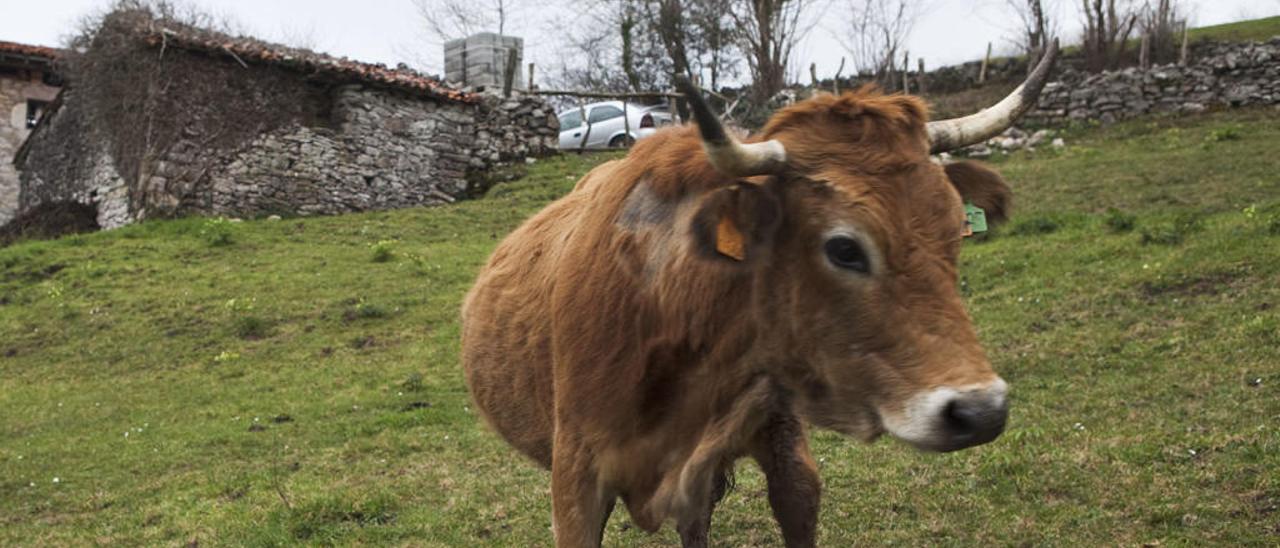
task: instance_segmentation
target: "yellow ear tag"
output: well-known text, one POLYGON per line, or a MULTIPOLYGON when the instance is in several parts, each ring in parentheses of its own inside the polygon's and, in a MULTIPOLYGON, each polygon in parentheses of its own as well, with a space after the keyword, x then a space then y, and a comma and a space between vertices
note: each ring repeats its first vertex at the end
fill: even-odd
POLYGON ((736 226, 728 215, 721 217, 717 228, 716 237, 716 250, 721 254, 734 259, 734 260, 741 261, 745 259, 745 253, 744 236, 736 226))

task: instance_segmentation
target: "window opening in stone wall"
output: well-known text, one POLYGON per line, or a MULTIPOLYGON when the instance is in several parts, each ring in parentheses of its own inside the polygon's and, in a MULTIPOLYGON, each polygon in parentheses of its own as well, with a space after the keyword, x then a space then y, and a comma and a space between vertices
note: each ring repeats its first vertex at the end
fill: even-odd
POLYGON ((27 103, 26 128, 29 129, 34 128, 39 121, 40 117, 47 108, 48 102, 36 100, 28 100, 27 103))
POLYGON ((304 111, 305 118, 302 124, 314 129, 339 130, 341 125, 341 116, 337 98, 338 88, 314 83, 309 83, 307 88, 306 99, 308 107, 304 111))

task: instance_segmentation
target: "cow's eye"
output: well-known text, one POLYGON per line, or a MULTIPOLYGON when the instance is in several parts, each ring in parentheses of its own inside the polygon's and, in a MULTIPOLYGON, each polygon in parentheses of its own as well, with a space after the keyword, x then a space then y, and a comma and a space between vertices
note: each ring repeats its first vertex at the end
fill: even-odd
POLYGON ((829 260, 838 267, 855 271, 864 274, 870 274, 870 261, 862 246, 857 240, 843 236, 837 236, 828 240, 825 245, 825 251, 829 260))

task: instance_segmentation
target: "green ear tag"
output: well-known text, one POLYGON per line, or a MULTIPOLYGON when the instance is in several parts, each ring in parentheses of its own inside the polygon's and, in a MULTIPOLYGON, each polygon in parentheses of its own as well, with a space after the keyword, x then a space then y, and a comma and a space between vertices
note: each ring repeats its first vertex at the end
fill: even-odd
POLYGON ((966 221, 970 230, 974 233, 982 233, 988 230, 986 218, 984 210, 975 206, 971 203, 966 202, 964 206, 966 217, 966 221))

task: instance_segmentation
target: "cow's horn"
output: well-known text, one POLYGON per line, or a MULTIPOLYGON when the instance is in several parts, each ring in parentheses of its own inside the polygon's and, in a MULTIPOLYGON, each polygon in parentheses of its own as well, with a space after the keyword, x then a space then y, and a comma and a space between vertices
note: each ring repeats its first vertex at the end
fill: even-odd
POLYGON ((1027 80, 997 104, 974 114, 960 118, 930 122, 927 128, 931 146, 931 153, 935 154, 949 151, 982 142, 999 134, 1009 127, 1030 108, 1034 105, 1048 78, 1059 52, 1057 39, 1051 41, 1040 61, 1027 80))
POLYGON ((739 142, 725 130, 719 119, 712 111, 697 88, 686 77, 676 77, 675 83, 680 92, 686 97, 699 128, 705 150, 713 167, 722 173, 736 177, 746 177, 758 175, 776 173, 786 165, 786 152, 782 143, 776 140, 745 144, 739 142))

